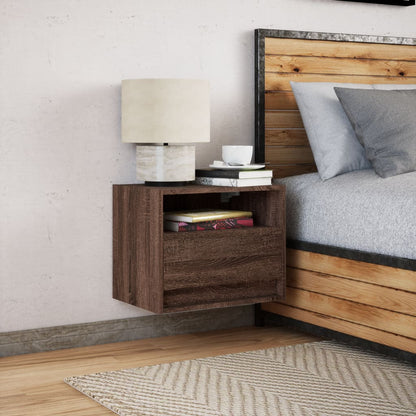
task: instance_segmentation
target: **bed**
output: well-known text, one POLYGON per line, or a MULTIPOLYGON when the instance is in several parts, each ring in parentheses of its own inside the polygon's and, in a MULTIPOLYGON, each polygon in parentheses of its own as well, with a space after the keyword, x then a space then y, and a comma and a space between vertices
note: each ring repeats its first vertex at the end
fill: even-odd
MULTIPOLYGON (((416 353, 416 237, 414 215, 405 221, 397 210, 407 204, 408 210, 414 211, 414 201, 406 195, 416 198, 416 172, 407 172, 386 179, 375 175, 373 167, 363 164, 347 172, 329 173, 329 178, 322 179, 322 162, 315 151, 316 145, 304 129, 308 122, 299 109, 304 104, 297 88, 307 83, 344 83, 359 84, 353 88, 379 90, 416 89, 416 39, 259 29, 255 31, 256 47, 256 123, 255 154, 256 162, 266 162, 274 170, 274 179, 287 186, 288 243, 287 258, 287 296, 284 302, 271 302, 260 305, 263 311, 303 323, 359 338, 407 352, 416 353), (391 215, 397 216, 392 221, 387 213, 374 246, 369 238, 359 241, 360 228, 351 229, 352 234, 343 239, 345 233, 350 231, 347 224, 345 232, 338 230, 335 236, 330 233, 332 217, 329 213, 340 210, 350 201, 349 209, 345 210, 344 216, 349 217, 358 188, 363 199, 360 208, 371 195, 377 196, 385 190, 384 184, 390 184, 391 189, 385 191, 397 203, 395 180, 408 182, 401 196, 403 202, 391 207, 391 215), (347 187, 354 195, 334 196, 335 202, 325 202, 319 193, 322 187, 329 196, 347 187), (317 224, 321 209, 328 209, 327 226, 317 224), (391 237, 384 233, 383 227, 389 228, 391 237), (344 198, 344 203, 337 206, 335 201, 344 198), (403 222, 400 232, 398 222, 403 222), (319 161, 319 177, 316 168, 319 161), (400 238, 406 234, 406 241, 400 238), (338 184, 348 182, 348 186, 338 184)), ((378 203, 381 214, 385 200, 382 195, 378 203)), ((341 86, 339 99, 350 92, 341 86)), ((373 96, 384 97, 385 92, 372 91, 373 96)), ((373 214, 380 222, 382 215, 373 214)), ((340 160, 348 153, 340 153, 340 160)), ((355 215, 361 217, 359 208, 355 215)), ((371 230, 361 234, 371 235, 371 230)), ((398 94, 414 94, 410 91, 398 94)), ((344 108, 349 117, 347 104, 344 108)), ((397 93, 391 90, 389 96, 397 93)))

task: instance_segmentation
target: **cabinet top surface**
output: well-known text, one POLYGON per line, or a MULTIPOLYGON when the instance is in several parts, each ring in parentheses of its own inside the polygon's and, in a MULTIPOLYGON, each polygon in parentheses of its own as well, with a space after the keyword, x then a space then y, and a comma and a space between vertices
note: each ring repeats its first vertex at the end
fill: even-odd
POLYGON ((145 191, 153 193, 168 194, 182 194, 217 193, 242 192, 265 191, 282 191, 286 188, 282 185, 255 186, 241 187, 207 186, 209 185, 195 185, 164 187, 158 187, 148 186, 141 184, 125 184, 121 185, 115 184, 114 187, 136 187, 145 191))

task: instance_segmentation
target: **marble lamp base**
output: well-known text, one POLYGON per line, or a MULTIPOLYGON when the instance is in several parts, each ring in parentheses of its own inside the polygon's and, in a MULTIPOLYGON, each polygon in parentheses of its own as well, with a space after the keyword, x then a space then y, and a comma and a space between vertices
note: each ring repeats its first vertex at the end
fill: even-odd
POLYGON ((137 179, 145 181, 146 185, 163 186, 170 186, 181 185, 195 180, 195 145, 136 145, 136 169, 137 179))

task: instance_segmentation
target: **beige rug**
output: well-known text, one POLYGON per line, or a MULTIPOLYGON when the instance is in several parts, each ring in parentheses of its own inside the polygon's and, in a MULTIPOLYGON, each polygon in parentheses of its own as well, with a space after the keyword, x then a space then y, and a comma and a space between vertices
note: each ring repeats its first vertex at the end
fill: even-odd
POLYGON ((416 368, 410 364, 329 341, 324 341, 186 361, 68 378, 64 380, 74 388, 121 416, 205 416, 218 415, 237 416, 346 415, 350 416, 369 415, 409 416, 416 415, 416 368))

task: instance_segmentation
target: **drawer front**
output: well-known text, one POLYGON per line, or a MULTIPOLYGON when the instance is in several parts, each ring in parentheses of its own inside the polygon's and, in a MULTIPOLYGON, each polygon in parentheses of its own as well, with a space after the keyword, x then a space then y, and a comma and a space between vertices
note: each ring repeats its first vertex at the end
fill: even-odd
POLYGON ((278 296, 283 294, 285 277, 284 248, 282 233, 275 228, 269 227, 257 227, 249 229, 244 229, 179 233, 165 235, 164 248, 164 301, 165 307, 176 307, 184 305, 261 297, 268 296, 278 296))
POLYGON ((205 305, 207 308, 212 304, 216 304, 220 307, 228 306, 238 301, 239 304, 250 304, 277 300, 282 296, 278 295, 275 281, 268 281, 260 285, 255 282, 250 284, 226 285, 220 285, 212 286, 196 289, 185 289, 169 291, 165 292, 164 297, 164 309, 173 311, 190 310, 195 306, 205 305))
POLYGON ((194 261, 208 259, 262 255, 275 255, 277 249, 281 249, 284 245, 281 231, 273 227, 249 227, 240 229, 186 232, 164 232, 164 263, 167 264, 177 262, 194 261))

